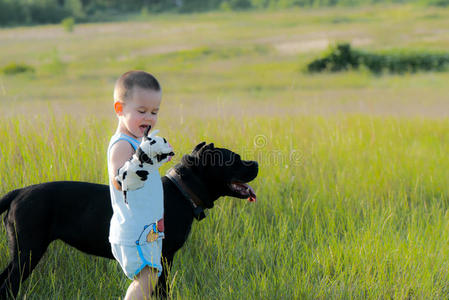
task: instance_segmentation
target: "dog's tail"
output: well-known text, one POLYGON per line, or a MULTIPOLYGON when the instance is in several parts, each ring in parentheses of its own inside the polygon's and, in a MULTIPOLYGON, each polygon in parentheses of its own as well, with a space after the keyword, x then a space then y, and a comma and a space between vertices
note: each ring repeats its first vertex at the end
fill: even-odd
POLYGON ((17 189, 10 192, 3 196, 0 200, 0 215, 9 208, 11 203, 16 196, 17 196, 20 191, 20 189, 17 189))

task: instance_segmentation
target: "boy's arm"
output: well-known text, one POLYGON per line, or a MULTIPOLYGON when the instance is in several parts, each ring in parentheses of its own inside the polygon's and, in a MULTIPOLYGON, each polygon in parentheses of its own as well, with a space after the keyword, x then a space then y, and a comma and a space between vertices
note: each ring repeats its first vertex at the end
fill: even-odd
POLYGON ((109 170, 109 177, 117 190, 122 190, 120 185, 115 178, 118 173, 118 170, 133 156, 134 150, 132 146, 126 141, 120 140, 113 145, 110 150, 110 164, 111 168, 109 170))

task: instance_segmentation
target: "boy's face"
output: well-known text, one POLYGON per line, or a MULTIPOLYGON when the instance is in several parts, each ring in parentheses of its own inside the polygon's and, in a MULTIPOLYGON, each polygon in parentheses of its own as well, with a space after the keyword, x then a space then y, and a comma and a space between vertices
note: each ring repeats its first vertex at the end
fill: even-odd
POLYGON ((125 103, 122 103, 122 111, 116 111, 120 119, 120 128, 122 132, 136 138, 141 138, 148 126, 155 127, 161 101, 161 91, 157 91, 149 89, 134 87, 131 92, 131 96, 127 99, 125 103))

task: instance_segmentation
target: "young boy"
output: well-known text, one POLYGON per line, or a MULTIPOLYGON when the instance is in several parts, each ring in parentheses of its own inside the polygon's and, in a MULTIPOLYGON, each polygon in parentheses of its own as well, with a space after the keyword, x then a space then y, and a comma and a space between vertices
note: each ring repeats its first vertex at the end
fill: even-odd
POLYGON ((158 169, 149 174, 142 188, 127 192, 125 200, 119 183, 115 179, 119 171, 132 156, 138 148, 142 138, 148 128, 152 128, 156 125, 161 99, 161 89, 159 83, 152 75, 142 71, 129 71, 121 76, 117 81, 114 90, 114 108, 118 118, 118 127, 115 135, 111 138, 108 150, 108 165, 110 192, 113 210, 113 214, 110 225, 109 239, 113 254, 127 276, 133 280, 127 291, 125 299, 149 299, 161 270, 161 258, 163 231, 163 189, 158 169))

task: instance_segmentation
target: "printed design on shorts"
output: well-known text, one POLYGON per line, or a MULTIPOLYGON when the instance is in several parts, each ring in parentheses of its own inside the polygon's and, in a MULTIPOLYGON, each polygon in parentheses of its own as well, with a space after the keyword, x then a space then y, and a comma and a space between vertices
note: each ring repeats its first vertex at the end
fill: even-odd
MULTIPOLYGON (((142 242, 146 242, 150 243, 155 241, 161 238, 164 238, 164 233, 160 230, 161 228, 161 220, 163 225, 163 218, 156 223, 152 223, 148 225, 145 225, 136 242, 137 245, 141 244, 142 242)), ((162 224, 162 228, 163 230, 163 226, 162 224)))
MULTIPOLYGON (((152 226, 151 230, 149 232, 146 237, 146 241, 149 242, 153 242, 157 240, 159 236, 160 235, 156 232, 157 230, 156 228, 152 226)), ((155 225, 154 222, 153 224, 155 225)))

